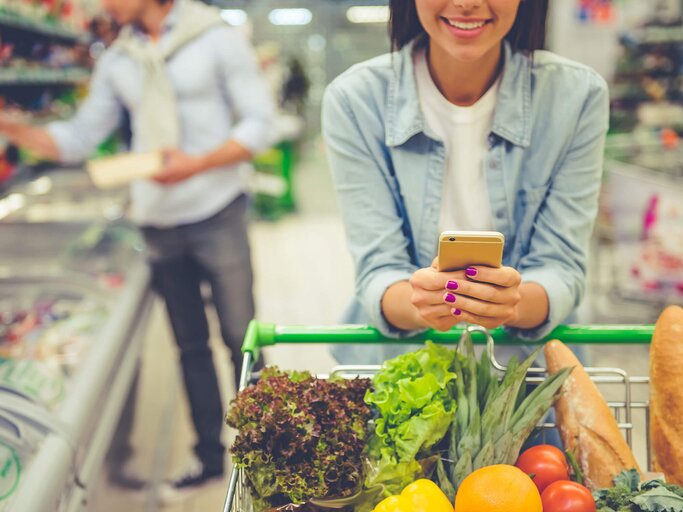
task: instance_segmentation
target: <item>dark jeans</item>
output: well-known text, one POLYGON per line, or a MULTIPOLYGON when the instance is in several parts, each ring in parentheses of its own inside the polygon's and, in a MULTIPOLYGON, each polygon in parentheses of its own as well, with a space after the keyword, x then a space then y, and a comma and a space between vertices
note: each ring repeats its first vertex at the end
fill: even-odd
POLYGON ((198 223, 165 229, 155 228, 143 228, 153 272, 153 286, 165 301, 172 328, 180 351, 180 359, 193 422, 198 436, 195 452, 207 470, 219 470, 223 468, 225 448, 220 441, 224 415, 216 372, 209 343, 209 328, 200 284, 205 281, 209 283, 224 342, 230 351, 237 382, 242 365, 241 347, 248 323, 254 316, 253 277, 247 231, 248 198, 243 195, 213 217, 198 223))

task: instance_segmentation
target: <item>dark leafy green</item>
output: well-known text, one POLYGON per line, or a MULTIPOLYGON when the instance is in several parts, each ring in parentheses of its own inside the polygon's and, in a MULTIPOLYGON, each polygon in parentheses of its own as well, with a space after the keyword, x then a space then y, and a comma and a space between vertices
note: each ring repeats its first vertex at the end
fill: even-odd
POLYGON ((632 470, 623 472, 615 478, 615 486, 612 488, 599 490, 593 493, 595 499, 598 512, 683 512, 683 488, 656 480, 652 480, 641 483, 638 472, 633 468, 632 470))
POLYGON ((614 482, 616 488, 621 489, 627 490, 631 492, 637 492, 640 487, 640 474, 636 469, 632 469, 627 471, 623 471, 615 477, 614 482))
POLYGON ((371 410, 363 401, 370 384, 368 379, 345 380, 321 380, 305 372, 285 373, 276 368, 269 368, 263 372, 258 384, 243 390, 233 402, 226 418, 227 423, 239 431, 231 450, 236 466, 244 470, 256 502, 256 511, 291 504, 302 504, 314 498, 337 497, 349 497, 360 490, 363 480, 363 452, 365 445, 367 424, 371 416, 371 410))
POLYGON ((645 512, 679 512, 683 510, 683 498, 662 486, 651 490, 631 499, 631 503, 635 505, 645 512))

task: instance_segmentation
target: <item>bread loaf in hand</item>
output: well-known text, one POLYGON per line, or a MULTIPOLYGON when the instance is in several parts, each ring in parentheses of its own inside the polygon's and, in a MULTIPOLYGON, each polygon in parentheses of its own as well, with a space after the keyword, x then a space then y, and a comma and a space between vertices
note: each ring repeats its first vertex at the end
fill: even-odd
POLYGON ((654 470, 664 474, 668 482, 683 486, 683 307, 671 306, 662 313, 656 325, 650 352, 650 431, 654 470))
POLYGON ((573 453, 585 477, 585 483, 591 490, 612 487, 614 478, 624 470, 639 469, 633 453, 626 442, 614 416, 600 392, 572 351, 560 341, 553 341, 544 346, 548 372, 553 374, 567 367, 574 367, 573 371, 563 385, 560 397, 555 405, 558 427, 565 449, 573 453))

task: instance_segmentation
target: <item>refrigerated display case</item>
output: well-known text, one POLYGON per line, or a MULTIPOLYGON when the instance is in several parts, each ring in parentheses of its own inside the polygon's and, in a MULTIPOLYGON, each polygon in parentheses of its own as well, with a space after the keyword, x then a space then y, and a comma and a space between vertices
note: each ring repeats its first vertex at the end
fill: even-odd
POLYGON ((35 512, 84 510, 101 470, 138 368, 140 353, 153 300, 149 283, 150 279, 138 230, 123 218, 127 197, 121 190, 105 194, 92 189, 84 172, 64 171, 41 176, 13 188, 0 199, 0 511, 35 512))
POLYGON ((605 167, 605 175, 593 262, 595 273, 593 281, 597 289, 597 296, 605 298, 595 308, 596 320, 611 322, 634 321, 646 323, 654 322, 662 308, 671 304, 683 304, 683 202, 683 147, 676 141, 665 142, 654 136, 648 139, 618 136, 611 139, 608 145, 605 167))

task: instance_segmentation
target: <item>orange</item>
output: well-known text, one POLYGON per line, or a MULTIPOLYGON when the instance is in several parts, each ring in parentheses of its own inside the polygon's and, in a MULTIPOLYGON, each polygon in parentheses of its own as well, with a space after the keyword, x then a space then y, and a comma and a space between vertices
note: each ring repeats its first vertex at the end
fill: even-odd
POLYGON ((541 497, 537 488, 530 477, 516 467, 507 465, 495 465, 482 468, 469 475, 462 483, 458 490, 455 502, 455 512, 543 512, 541 497))

